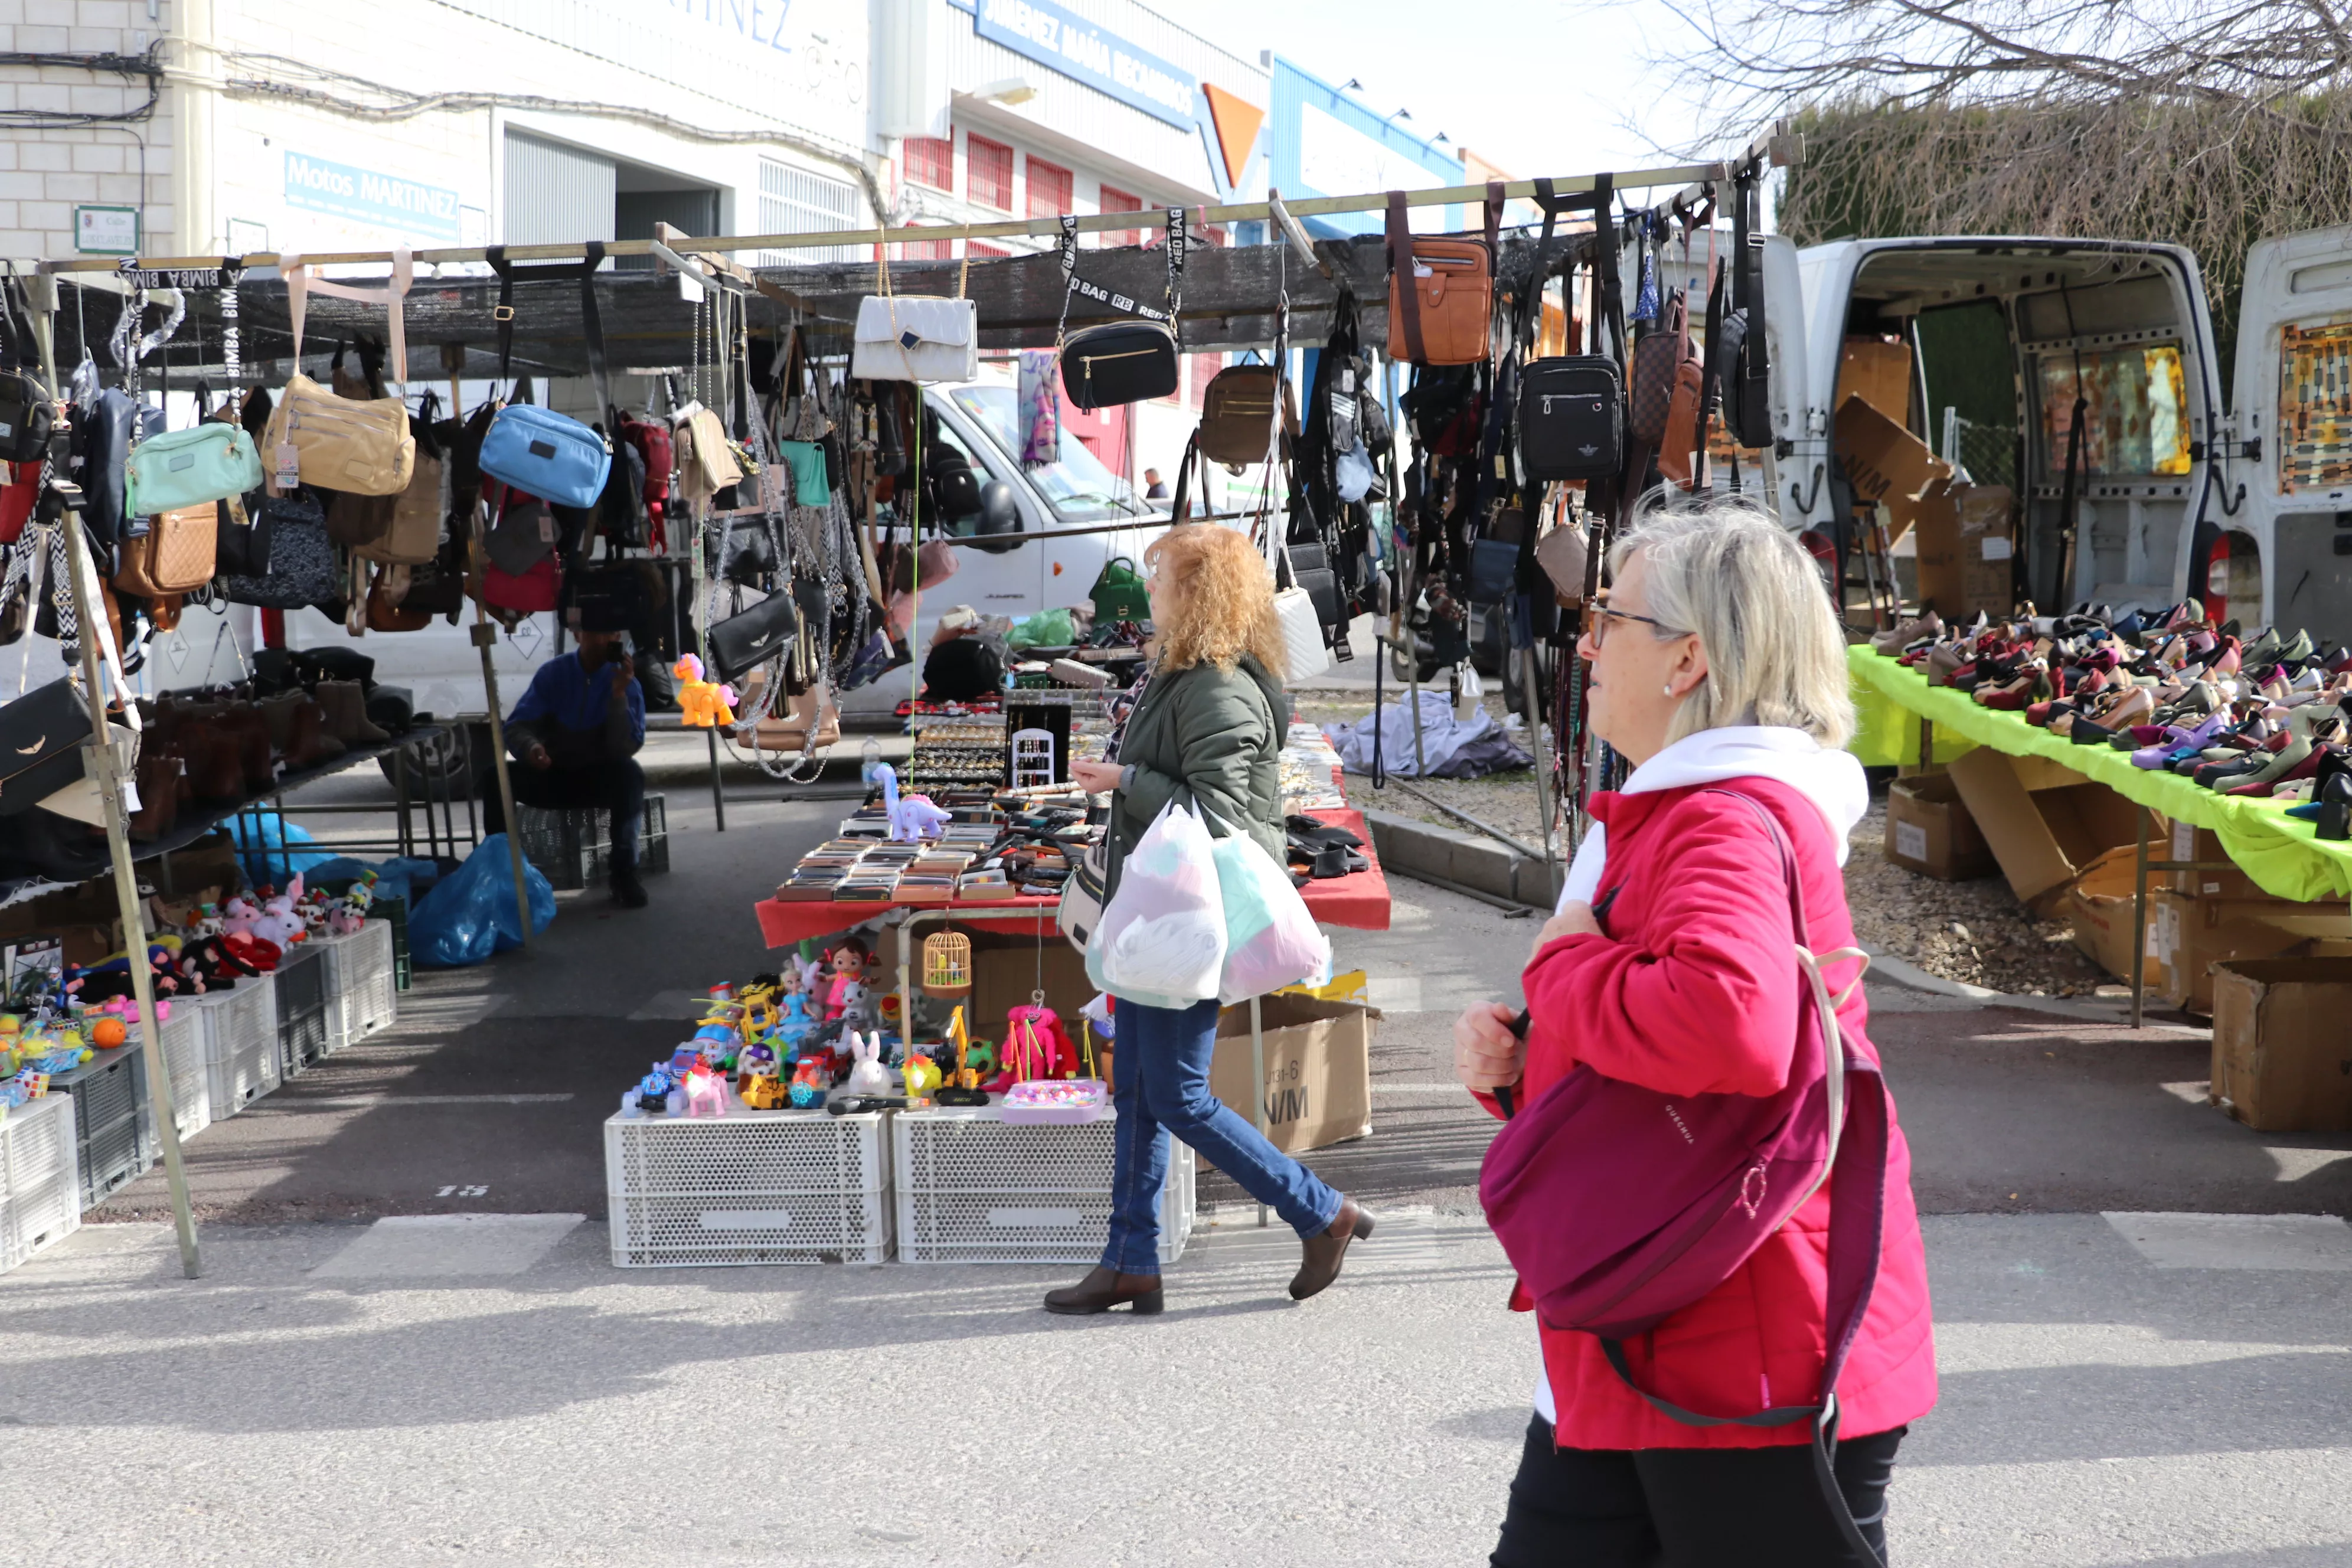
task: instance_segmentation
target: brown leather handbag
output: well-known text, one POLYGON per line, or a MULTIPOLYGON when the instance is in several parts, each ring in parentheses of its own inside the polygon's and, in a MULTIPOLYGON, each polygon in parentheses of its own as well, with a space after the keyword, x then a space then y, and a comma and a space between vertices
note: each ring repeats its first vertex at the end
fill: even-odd
POLYGON ((402 632, 418 630, 429 625, 433 617, 432 611, 406 604, 405 583, 399 583, 400 595, 394 595, 391 580, 395 572, 404 578, 409 569, 404 567, 379 568, 365 600, 365 624, 368 630, 379 632, 402 632))
MULTIPOLYGON (((1203 457, 1223 464, 1249 464, 1265 461, 1269 451, 1278 377, 1276 366, 1260 364, 1231 365, 1218 372, 1204 391, 1197 447, 1203 457)), ((1282 395, 1285 435, 1296 438, 1299 428, 1296 409, 1286 389, 1282 395)))
POLYGON ((371 495, 331 491, 324 512, 328 537, 338 545, 362 549, 381 544, 391 534, 403 493, 371 495))
POLYGON ((112 585, 124 593, 150 600, 201 589, 212 580, 215 567, 219 502, 206 502, 154 515, 146 535, 122 542, 112 585))
POLYGON ((1670 297, 1662 327, 1633 345, 1629 381, 1629 432, 1636 442, 1656 450, 1663 444, 1675 392, 1685 362, 1696 370, 1700 365, 1688 331, 1686 300, 1678 290, 1670 297))
POLYGON ((1501 205, 1499 183, 1490 182, 1486 225, 1489 238, 1414 237, 1410 231, 1405 193, 1398 190, 1388 194, 1387 238, 1391 275, 1387 351, 1393 359, 1422 365, 1471 364, 1488 358, 1493 310, 1493 237, 1498 226, 1501 205))

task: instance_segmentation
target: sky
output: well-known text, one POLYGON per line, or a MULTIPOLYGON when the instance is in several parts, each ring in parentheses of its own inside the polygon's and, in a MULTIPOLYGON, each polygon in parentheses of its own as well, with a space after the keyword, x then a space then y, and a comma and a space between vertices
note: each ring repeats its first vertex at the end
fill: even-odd
POLYGON ((1208 39, 1245 56, 1268 47, 1336 85, 1354 77, 1364 85, 1356 97, 1377 112, 1409 110, 1410 128, 1427 137, 1441 132, 1517 177, 1560 176, 1668 165, 1644 137, 1671 147, 1687 144, 1700 110, 1664 74, 1643 68, 1649 30, 1681 26, 1659 0, 1454 0, 1451 5, 1413 0, 1184 0, 1181 6, 1148 0, 1208 39))

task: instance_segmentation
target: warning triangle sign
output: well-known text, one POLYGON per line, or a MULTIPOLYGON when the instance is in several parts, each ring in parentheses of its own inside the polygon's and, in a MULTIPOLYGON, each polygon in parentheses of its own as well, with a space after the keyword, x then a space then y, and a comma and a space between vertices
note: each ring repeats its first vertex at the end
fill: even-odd
POLYGON ((1267 111, 1212 83, 1201 84, 1217 135, 1229 186, 1239 186, 1252 150, 1267 111))

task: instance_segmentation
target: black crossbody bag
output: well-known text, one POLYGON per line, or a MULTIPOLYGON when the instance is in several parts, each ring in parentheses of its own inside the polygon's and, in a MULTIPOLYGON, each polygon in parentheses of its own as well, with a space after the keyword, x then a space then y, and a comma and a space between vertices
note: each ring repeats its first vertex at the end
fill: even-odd
POLYGON ((1077 235, 1076 217, 1061 218, 1060 262, 1066 283, 1061 325, 1057 330, 1062 381, 1073 405, 1088 411, 1172 395, 1181 384, 1178 324, 1188 226, 1182 207, 1168 208, 1166 310, 1163 313, 1076 277, 1077 235), (1139 318, 1135 321, 1106 322, 1068 333, 1066 324, 1071 297, 1079 294, 1139 318))

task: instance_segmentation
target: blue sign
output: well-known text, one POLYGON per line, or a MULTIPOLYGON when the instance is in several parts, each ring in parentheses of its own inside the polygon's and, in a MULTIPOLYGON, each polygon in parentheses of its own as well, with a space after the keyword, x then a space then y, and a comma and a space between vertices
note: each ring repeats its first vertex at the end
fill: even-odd
POLYGON ((1171 124, 1189 130, 1195 124, 1195 77, 1108 33, 1049 0, 975 0, 974 12, 977 36, 1003 46, 1171 124))
POLYGON ((460 198, 457 192, 307 156, 289 150, 285 156, 285 199, 288 205, 388 227, 415 236, 455 243, 460 239, 460 198))

